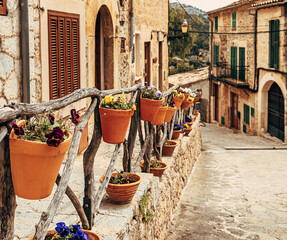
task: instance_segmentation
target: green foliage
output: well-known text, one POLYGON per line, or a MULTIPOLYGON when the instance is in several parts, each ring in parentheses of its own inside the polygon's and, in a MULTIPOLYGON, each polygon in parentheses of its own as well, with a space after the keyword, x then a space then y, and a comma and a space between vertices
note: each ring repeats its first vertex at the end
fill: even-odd
POLYGON ((136 182, 136 180, 135 180, 129 176, 130 175, 123 173, 125 172, 117 172, 117 174, 116 175, 111 177, 109 183, 114 184, 128 184, 136 182))
POLYGON ((142 221, 144 222, 148 222, 149 221, 153 218, 153 214, 151 210, 147 207, 149 207, 149 202, 150 194, 146 193, 148 194, 145 194, 139 203, 139 207, 140 213, 142 217, 142 221))

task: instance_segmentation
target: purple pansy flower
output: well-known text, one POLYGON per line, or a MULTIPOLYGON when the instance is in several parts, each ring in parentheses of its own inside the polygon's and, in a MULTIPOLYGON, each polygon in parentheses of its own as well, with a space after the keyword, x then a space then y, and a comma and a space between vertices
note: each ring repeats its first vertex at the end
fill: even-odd
POLYGON ((17 135, 24 135, 25 133, 24 129, 21 125, 20 127, 15 123, 12 122, 12 128, 14 129, 14 133, 17 135))
POLYGON ((76 234, 78 230, 81 229, 80 225, 72 225, 72 229, 71 232, 75 234, 75 232, 76 234))
POLYGON ((151 91, 153 88, 153 86, 149 86, 148 89, 149 90, 151 91))
POLYGON ((144 88, 146 87, 143 85, 140 86, 142 90, 144 88))
POLYGON ((55 117, 51 114, 48 115, 49 122, 50 120, 51 125, 54 125, 55 121, 55 117))
POLYGON ((64 237, 69 235, 69 227, 64 224, 66 223, 62 222, 60 222, 56 224, 57 226, 55 229, 59 234, 61 237, 64 237))
POLYGON ((78 122, 79 116, 79 114, 77 114, 75 109, 72 109, 71 112, 72 122, 76 125, 77 125, 79 121, 78 122))
POLYGON ((77 240, 88 240, 89 238, 88 234, 83 232, 82 228, 81 230, 80 228, 74 236, 74 239, 77 240))
POLYGON ((162 93, 159 91, 158 90, 156 97, 161 98, 162 97, 162 93))
POLYGON ((51 133, 45 135, 45 136, 47 139, 47 143, 49 146, 58 147, 63 140, 64 134, 64 132, 62 131, 60 127, 55 127, 51 133))

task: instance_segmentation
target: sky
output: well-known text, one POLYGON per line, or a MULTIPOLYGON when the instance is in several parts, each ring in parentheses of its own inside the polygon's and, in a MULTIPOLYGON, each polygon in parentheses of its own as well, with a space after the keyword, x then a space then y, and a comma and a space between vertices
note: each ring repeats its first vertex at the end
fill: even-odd
MULTIPOLYGON (((237 1, 235 0, 179 0, 180 3, 185 4, 187 4, 196 7, 205 11, 208 11, 213 10, 218 8, 223 7, 232 3, 233 2, 237 1)), ((170 2, 177 2, 177 0, 170 0, 170 2)))

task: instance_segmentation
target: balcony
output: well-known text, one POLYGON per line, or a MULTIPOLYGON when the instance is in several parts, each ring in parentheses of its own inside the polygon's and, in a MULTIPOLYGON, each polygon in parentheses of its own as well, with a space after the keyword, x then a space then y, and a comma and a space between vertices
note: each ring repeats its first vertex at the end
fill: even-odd
POLYGON ((248 77, 249 66, 234 66, 226 63, 220 62, 215 66, 213 66, 213 73, 212 77, 217 80, 221 81, 233 86, 243 88, 249 88, 248 77))

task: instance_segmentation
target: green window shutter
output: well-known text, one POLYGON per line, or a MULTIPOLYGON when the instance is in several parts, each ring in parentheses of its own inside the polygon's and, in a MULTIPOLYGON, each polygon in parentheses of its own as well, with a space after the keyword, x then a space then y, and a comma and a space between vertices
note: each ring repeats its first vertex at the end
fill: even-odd
POLYGON ((274 61, 274 66, 272 66, 276 69, 280 68, 279 67, 279 20, 274 20, 274 32, 275 30, 274 35, 274 58, 273 63, 274 61))
POLYGON ((245 48, 239 48, 239 80, 245 82, 245 48))
POLYGON ((218 16, 216 16, 215 19, 215 31, 218 31, 218 16))
POLYGON ((272 44, 273 46, 272 41, 272 30, 273 20, 269 20, 269 68, 272 68, 273 67, 272 54, 273 50, 272 52, 272 44))
POLYGON ((236 29, 236 12, 235 12, 233 13, 232 14, 232 29, 236 29))
POLYGON ((250 123, 250 107, 248 105, 244 104, 244 124, 245 122, 248 126, 250 123))
POLYGON ((231 78, 236 79, 237 79, 237 47, 231 47, 231 78))
POLYGON ((251 108, 251 116, 254 117, 255 115, 255 109, 253 108, 251 108))
POLYGON ((214 46, 214 65, 216 65, 217 67, 219 60, 219 46, 214 46))

